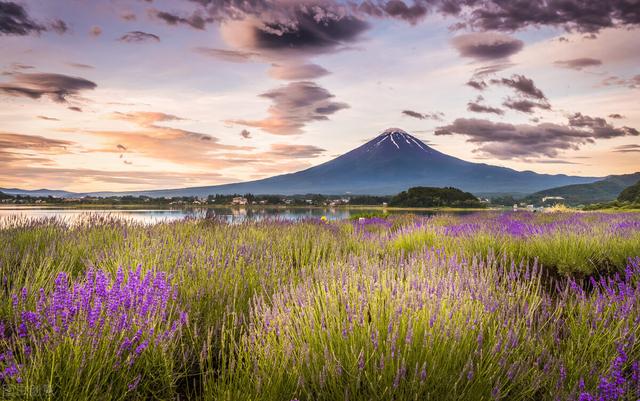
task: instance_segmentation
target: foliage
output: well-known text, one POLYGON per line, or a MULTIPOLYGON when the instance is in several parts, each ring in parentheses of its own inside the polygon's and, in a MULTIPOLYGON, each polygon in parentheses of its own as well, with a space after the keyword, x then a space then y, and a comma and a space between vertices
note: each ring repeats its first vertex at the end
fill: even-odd
POLYGON ((409 207, 483 207, 477 198, 470 193, 462 191, 458 189, 450 187, 441 188, 429 187, 414 187, 400 193, 392 198, 390 202, 390 206, 409 207))
POLYGON ((623 202, 629 202, 640 203, 640 181, 633 185, 628 187, 621 192, 617 199, 618 201, 623 202))
POLYGON ((55 219, 32 220, 9 217, 0 221, 0 399, 15 400, 293 400, 479 400, 614 400, 637 399, 640 324, 640 214, 627 213, 481 213, 431 216, 369 216, 351 221, 248 221, 233 224, 205 219, 146 225, 95 216, 73 224, 55 219))

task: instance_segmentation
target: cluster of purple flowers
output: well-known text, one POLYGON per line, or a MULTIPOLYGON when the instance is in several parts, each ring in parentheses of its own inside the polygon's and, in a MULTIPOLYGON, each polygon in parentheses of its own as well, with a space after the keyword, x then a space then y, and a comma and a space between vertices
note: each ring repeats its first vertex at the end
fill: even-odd
MULTIPOLYGON (((258 299, 254 304, 250 319, 250 329, 245 340, 247 349, 261 349, 248 356, 256 366, 265 365, 272 369, 271 361, 289 365, 286 369, 293 372, 305 371, 303 381, 309 392, 321 391, 327 373, 323 370, 313 371, 312 367, 326 367, 335 380, 343 380, 345 369, 352 378, 367 370, 379 380, 386 375, 393 389, 402 387, 419 388, 428 375, 426 366, 433 366, 434 347, 442 346, 467 361, 464 365, 435 366, 432 376, 444 380, 460 376, 470 384, 491 380, 495 395, 507 392, 509 387, 499 383, 526 382, 533 371, 567 399, 586 401, 622 400, 640 396, 638 363, 634 332, 640 323, 640 258, 630 259, 624 273, 595 280, 560 279, 555 289, 546 292, 539 287, 532 296, 532 283, 540 282, 542 273, 538 266, 504 264, 492 259, 467 261, 436 252, 428 252, 417 257, 413 255, 404 261, 351 260, 349 266, 328 268, 312 278, 282 291, 266 300, 258 299), (582 347, 593 338, 602 338, 604 332, 626 345, 618 347, 618 356, 609 369, 593 360, 586 369, 602 375, 593 396, 583 387, 572 399, 575 380, 559 350, 565 347, 582 347), (548 341, 549 349, 531 349, 529 345, 538 341, 548 341), (488 354, 494 355, 497 365, 489 367, 481 363, 488 354), (295 350, 300 358, 288 358, 295 350)), ((587 388, 593 392, 594 384, 591 380, 587 388)))
POLYGON ((165 273, 149 271, 144 274, 140 266, 135 270, 125 271, 120 267, 113 279, 106 271, 89 269, 83 278, 77 281, 71 281, 65 272, 58 273, 52 291, 48 292, 41 288, 35 295, 26 288, 12 296, 13 321, 0 323, 0 382, 10 380, 21 381, 20 370, 36 352, 49 351, 67 340, 95 350, 99 344, 112 344, 120 362, 131 365, 152 344, 158 346, 172 339, 187 319, 187 315, 176 307, 177 288, 170 284, 170 279, 165 273))

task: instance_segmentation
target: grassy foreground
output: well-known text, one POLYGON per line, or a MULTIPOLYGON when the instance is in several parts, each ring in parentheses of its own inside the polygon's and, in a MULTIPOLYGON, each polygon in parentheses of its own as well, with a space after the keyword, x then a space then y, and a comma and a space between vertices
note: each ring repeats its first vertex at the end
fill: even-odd
POLYGON ((560 213, 539 214, 486 212, 465 216, 443 215, 427 218, 404 216, 336 222, 310 220, 298 222, 270 221, 230 224, 209 220, 193 220, 145 226, 95 216, 71 228, 56 220, 30 221, 10 218, 0 223, 0 400, 19 400, 335 400, 638 400, 640 389, 640 214, 560 213))

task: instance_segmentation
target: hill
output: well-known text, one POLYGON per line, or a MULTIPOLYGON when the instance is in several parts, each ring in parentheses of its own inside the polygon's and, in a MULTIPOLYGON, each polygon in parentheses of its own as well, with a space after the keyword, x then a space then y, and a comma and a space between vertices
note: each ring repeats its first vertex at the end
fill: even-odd
POLYGON ((637 183, 624 189, 618 196, 617 200, 623 202, 640 203, 640 180, 637 183))
POLYGON ((570 185, 552 188, 534 193, 525 198, 527 202, 534 203, 541 203, 545 197, 560 197, 564 198, 561 202, 570 205, 588 204, 595 203, 608 202, 616 199, 621 193, 626 188, 634 184, 640 180, 640 171, 632 174, 618 175, 612 175, 607 177, 602 180, 591 183, 584 184, 570 185))
POLYGON ((422 187, 414 187, 400 193, 392 198, 390 202, 390 206, 401 207, 481 207, 483 206, 477 198, 469 192, 465 192, 458 189, 450 187, 444 188, 422 187))

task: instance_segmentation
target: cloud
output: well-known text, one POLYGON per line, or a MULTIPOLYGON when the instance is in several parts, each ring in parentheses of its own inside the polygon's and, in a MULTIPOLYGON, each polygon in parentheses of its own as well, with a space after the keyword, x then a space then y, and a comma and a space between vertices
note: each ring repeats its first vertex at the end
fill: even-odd
POLYGON ((325 149, 316 146, 310 145, 306 145, 284 144, 279 143, 270 145, 270 150, 266 153, 270 155, 285 157, 288 158, 312 158, 317 157, 323 153, 325 149))
POLYGON ((469 80, 466 84, 466 85, 478 90, 482 90, 481 91, 487 88, 489 86, 488 85, 485 81, 481 80, 469 80))
POLYGON ((459 35, 453 38, 451 42, 462 57, 466 57, 481 61, 500 59, 504 59, 520 51, 524 45, 522 41, 501 33, 487 32, 481 32, 479 33, 472 33, 459 35))
POLYGON ((46 27, 36 22, 30 18, 25 8, 21 5, 15 2, 9 1, 0 1, 0 34, 5 35, 12 35, 25 36, 33 33, 37 34, 46 30, 46 27))
POLYGON ((38 99, 44 96, 48 96, 53 100, 61 103, 66 102, 68 97, 72 97, 77 95, 82 91, 95 89, 98 86, 93 82, 83 78, 51 73, 18 73, 11 76, 13 80, 8 83, 0 83, 0 92, 8 95, 28 97, 34 99, 38 99))
POLYGON ((270 117, 262 120, 228 120, 228 122, 236 124, 259 128, 267 132, 278 135, 292 135, 302 133, 305 125, 311 122, 328 120, 328 116, 342 109, 348 108, 348 104, 332 101, 333 95, 325 89, 312 82, 302 81, 300 82, 293 82, 286 85, 269 91, 258 96, 272 100, 273 104, 269 109, 270 117))
POLYGON ((555 65, 565 68, 580 70, 587 67, 598 66, 602 65, 602 61, 598 59, 590 58, 577 58, 575 59, 563 60, 559 60, 554 62, 555 65))
POLYGON ((295 4, 291 2, 289 7, 279 11, 276 15, 266 14, 261 14, 261 18, 247 18, 240 20, 230 21, 222 25, 222 35, 235 48, 257 52, 268 58, 281 60, 283 56, 298 57, 332 52, 343 49, 346 45, 355 41, 370 26, 367 22, 355 16, 346 14, 335 14, 320 6, 314 7, 308 7, 303 4, 295 4))
POLYGON ((402 114, 406 116, 422 120, 429 119, 437 121, 442 121, 443 116, 444 118, 444 113, 441 112, 423 113, 418 112, 410 110, 404 110, 403 109, 402 114))
POLYGON ((613 151, 619 153, 634 153, 639 152, 640 154, 640 145, 632 144, 628 144, 630 145, 622 145, 615 147, 613 151))
POLYGON ((510 78, 492 79, 490 82, 494 84, 504 85, 513 89, 519 94, 525 97, 536 99, 546 100, 547 99, 543 92, 538 88, 534 84, 533 80, 528 78, 523 75, 514 74, 510 78))
POLYGON ((527 162, 533 163, 546 164, 558 164, 577 165, 582 164, 584 163, 572 162, 567 160, 555 159, 545 159, 535 160, 527 159, 527 162))
POLYGON ((91 36, 96 37, 100 36, 102 33, 102 28, 99 26, 93 26, 90 30, 89 32, 91 36))
POLYGON ((479 102, 468 102, 467 105, 467 110, 472 112, 481 113, 491 113, 499 115, 503 115, 504 111, 498 108, 488 106, 480 104, 479 102))
POLYGON ((11 133, 4 132, 0 132, 0 149, 28 150, 55 151, 65 150, 74 143, 70 141, 53 139, 40 136, 11 133))
POLYGON ((134 21, 138 18, 136 16, 133 12, 127 11, 125 11, 120 14, 120 18, 124 21, 131 22, 129 21, 134 21))
POLYGON ((74 111, 78 112, 82 112, 82 109, 79 107, 75 106, 71 106, 69 107, 68 108, 68 109, 74 111))
POLYGON ((330 74, 330 72, 321 66, 314 64, 287 64, 283 65, 275 64, 269 69, 269 76, 276 79, 285 80, 305 80, 318 78, 330 74))
POLYGON ((135 129, 130 131, 122 130, 112 130, 86 131, 86 133, 100 138, 105 142, 105 147, 92 150, 99 152, 114 152, 121 153, 124 149, 129 154, 141 155, 155 159, 168 161, 185 166, 196 166, 202 168, 221 168, 236 164, 233 160, 226 161, 219 158, 219 151, 253 151, 254 147, 228 145, 221 143, 218 138, 207 134, 159 125, 158 123, 183 121, 185 120, 174 115, 158 112, 132 112, 130 113, 113 113, 111 118, 133 124, 135 129))
POLYGON ((76 169, 72 168, 48 167, 27 165, 0 171, 0 181, 12 183, 17 186, 30 186, 37 187, 44 186, 60 188, 68 188, 69 182, 77 186, 86 185, 93 187, 100 185, 112 188, 114 184, 127 185, 133 190, 149 189, 154 188, 181 187, 210 184, 212 180, 229 182, 233 180, 224 179, 221 174, 214 172, 172 172, 131 170, 119 171, 100 170, 80 168, 76 169))
POLYGON ((632 89, 640 88, 640 73, 628 79, 615 76, 611 76, 606 78, 602 81, 602 85, 607 86, 623 86, 632 89))
POLYGON ((49 24, 50 29, 59 34, 63 34, 67 32, 69 28, 67 24, 62 20, 58 19, 55 20, 49 24))
POLYGON ((476 68, 474 71, 473 76, 475 78, 482 78, 512 67, 516 65, 516 64, 508 62, 503 62, 505 63, 500 63, 492 64, 476 68))
POLYGON ((222 49, 202 47, 197 47, 195 50, 197 53, 222 60, 230 62, 243 63, 252 61, 259 56, 259 53, 246 51, 222 49))
POLYGON ((357 6, 357 11, 372 16, 380 18, 388 17, 403 20, 413 24, 415 24, 426 16, 429 11, 426 2, 416 1, 410 5, 400 0, 392 0, 375 3, 371 1, 365 1, 357 6))
POLYGON ((57 118, 49 117, 41 115, 38 115, 37 118, 40 119, 48 121, 61 121, 57 118))
POLYGON ((244 139, 248 139, 252 138, 251 132, 245 129, 244 129, 240 132, 240 136, 244 139))
POLYGON ((551 105, 546 101, 532 101, 528 99, 514 99, 509 97, 503 102, 503 106, 504 106, 510 109, 526 113, 533 113, 535 108, 547 110, 551 109, 551 105))
POLYGON ((84 69, 94 69, 95 67, 91 65, 79 63, 72 62, 68 62, 67 65, 77 68, 84 69))
MULTIPOLYGON (((640 25, 640 15, 637 2, 630 0, 608 1, 558 0, 540 1, 518 0, 509 1, 493 0, 446 0, 454 2, 458 9, 451 7, 451 14, 455 14, 462 18, 465 26, 484 30, 513 31, 531 27, 550 26, 559 27, 569 31, 576 31, 593 33, 607 27, 631 27, 640 25)), ((444 11, 443 6, 447 2, 439 1, 440 9, 444 11)))
POLYGON ((67 153, 70 146, 75 144, 70 141, 53 139, 40 136, 20 134, 0 131, 0 162, 3 166, 0 173, 12 171, 12 167, 31 163, 53 164, 48 155, 67 153))
POLYGON ((125 34, 117 40, 122 42, 133 43, 140 43, 144 42, 153 41, 160 42, 160 37, 154 34, 144 32, 140 31, 132 31, 125 34))
POLYGON ((189 16, 184 16, 173 13, 151 9, 148 14, 159 19, 172 26, 179 25, 186 25, 199 30, 204 30, 208 23, 211 23, 215 20, 209 16, 205 16, 202 12, 198 11, 195 12, 189 16))
POLYGON ((570 124, 569 126, 551 123, 543 123, 535 125, 521 124, 498 123, 487 120, 458 118, 450 125, 440 127, 435 131, 435 135, 462 135, 468 137, 467 141, 478 146, 474 151, 483 155, 505 160, 513 158, 525 159, 531 157, 537 158, 542 157, 555 158, 564 150, 578 150, 583 144, 592 143, 599 139, 606 139, 615 137, 638 136, 638 131, 627 127, 620 129, 601 129, 599 122, 594 123, 590 117, 580 115, 583 119, 576 116, 575 125, 570 124))
POLYGON ((139 111, 139 112, 124 113, 118 112, 113 113, 112 118, 129 122, 145 127, 154 127, 157 123, 161 122, 176 121, 183 121, 184 119, 180 117, 170 114, 159 112, 143 112, 139 111))
POLYGON ((622 115, 618 113, 612 113, 614 114, 609 114, 608 116, 609 118, 618 119, 622 119, 626 118, 622 115))
POLYGON ((579 112, 569 116, 569 126, 573 127, 586 128, 590 129, 593 133, 595 137, 602 138, 610 138, 628 136, 636 136, 640 135, 640 132, 634 128, 625 126, 618 128, 614 127, 603 118, 584 115, 579 112))

